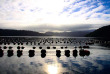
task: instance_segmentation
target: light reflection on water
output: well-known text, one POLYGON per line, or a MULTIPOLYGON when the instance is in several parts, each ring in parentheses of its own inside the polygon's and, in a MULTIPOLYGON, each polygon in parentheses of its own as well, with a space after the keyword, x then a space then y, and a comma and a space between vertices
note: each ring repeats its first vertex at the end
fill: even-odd
MULTIPOLYGON (((109 48, 101 46, 97 44, 94 45, 90 45, 90 48, 88 49, 86 49, 90 51, 90 55, 88 56, 80 56, 78 52, 78 54, 76 58, 72 55, 72 51, 74 50, 73 46, 69 46, 70 54, 69 58, 64 55, 64 50, 66 50, 67 49, 62 49, 58 48, 61 46, 57 46, 57 49, 47 49, 47 53, 45 58, 41 58, 41 54, 40 51, 36 45, 37 48, 35 50, 35 56, 33 57, 29 57, 28 54, 28 50, 32 49, 32 46, 36 46, 34 45, 27 45, 29 46, 23 45, 26 47, 23 51, 23 56, 19 57, 15 56, 17 55, 16 51, 18 50, 16 49, 15 49, 17 45, 12 46, 14 47, 14 55, 10 57, 7 56, 7 49, 5 50, 4 48, 4 56, 2 57, 0 57, 0 74, 109 74, 110 64, 110 52, 109 48), (61 57, 59 58, 56 57, 56 50, 61 50, 61 57)), ((81 49, 77 48, 78 51, 80 50, 81 49)), ((45 50, 47 48, 44 46, 45 50)), ((11 45, 6 45, 9 46, 11 45)), ((20 46, 22 46, 21 44, 20 46)), ((1 46, 2 48, 2 45, 1 46)))

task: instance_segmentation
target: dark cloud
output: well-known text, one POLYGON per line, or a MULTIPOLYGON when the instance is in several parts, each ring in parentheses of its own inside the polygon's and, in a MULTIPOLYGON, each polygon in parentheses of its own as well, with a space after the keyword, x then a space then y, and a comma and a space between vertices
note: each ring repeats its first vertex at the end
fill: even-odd
POLYGON ((86 25, 82 24, 84 25, 79 25, 71 26, 73 25, 69 26, 66 26, 68 25, 57 27, 53 26, 49 26, 45 24, 38 26, 28 26, 23 28, 23 29, 28 30, 36 31, 40 32, 47 31, 56 31, 54 30, 61 31, 76 31, 89 30, 94 28, 92 24, 87 25, 89 24, 86 25))

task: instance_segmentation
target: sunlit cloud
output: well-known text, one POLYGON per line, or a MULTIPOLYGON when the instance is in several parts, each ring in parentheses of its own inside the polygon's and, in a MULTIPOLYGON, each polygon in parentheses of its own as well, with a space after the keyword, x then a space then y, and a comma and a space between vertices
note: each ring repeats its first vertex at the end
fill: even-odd
POLYGON ((79 30, 81 30, 81 28, 80 26, 84 26, 85 28, 85 24, 87 26, 91 25, 93 26, 85 29, 88 29, 98 28, 105 25, 109 25, 110 23, 110 4, 109 4, 110 2, 105 1, 105 2, 101 0, 1 0, 0 3, 0 23, 1 27, 0 28, 11 29, 19 29, 32 30, 41 32, 45 31, 72 31, 71 29, 69 30, 69 28, 67 30, 66 27, 75 27, 74 28, 79 26, 78 31, 79 30), (34 29, 32 28, 33 26, 34 28, 34 29), (46 26, 47 28, 44 27, 46 26), (42 28, 43 27, 45 28, 42 28), (38 28, 40 29, 37 29, 38 28), (52 27, 52 30, 51 29, 52 27), (63 28, 65 29, 62 29, 63 28))

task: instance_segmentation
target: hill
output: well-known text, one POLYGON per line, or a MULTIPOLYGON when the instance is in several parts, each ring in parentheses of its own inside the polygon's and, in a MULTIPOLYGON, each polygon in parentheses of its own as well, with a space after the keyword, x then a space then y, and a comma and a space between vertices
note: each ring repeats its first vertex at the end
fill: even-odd
POLYGON ((0 29, 0 36, 48 36, 48 35, 37 32, 24 30, 17 30, 5 29, 0 29))
POLYGON ((93 30, 80 31, 70 32, 51 32, 41 33, 32 31, 24 30, 18 30, 4 29, 0 29, 0 36, 66 36, 79 37, 83 37, 87 34, 91 32, 93 32, 93 30))
POLYGON ((110 32, 110 25, 106 26, 104 26, 90 33, 85 36, 88 37, 101 37, 110 38, 110 34, 109 36, 110 32))

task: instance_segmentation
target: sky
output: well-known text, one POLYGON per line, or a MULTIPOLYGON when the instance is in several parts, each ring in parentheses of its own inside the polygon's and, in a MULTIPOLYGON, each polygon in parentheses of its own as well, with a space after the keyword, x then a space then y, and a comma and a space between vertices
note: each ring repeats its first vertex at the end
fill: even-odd
POLYGON ((110 25, 110 0, 0 0, 0 28, 3 29, 8 29, 25 30, 30 30, 40 32, 45 32, 49 31, 56 32, 67 32, 74 31, 91 30, 96 29, 103 26, 110 25))

